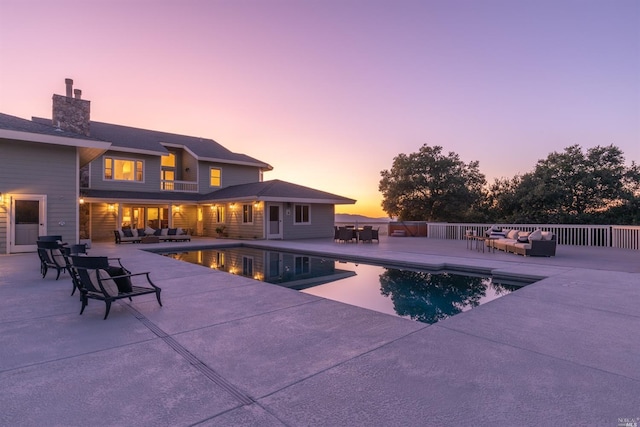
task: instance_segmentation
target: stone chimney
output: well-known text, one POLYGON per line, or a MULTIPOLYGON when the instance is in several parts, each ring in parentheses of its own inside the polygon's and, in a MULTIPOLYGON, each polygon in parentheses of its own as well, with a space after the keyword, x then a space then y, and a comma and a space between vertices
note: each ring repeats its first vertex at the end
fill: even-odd
POLYGON ((90 101, 80 99, 82 91, 78 89, 73 90, 73 79, 65 78, 66 90, 66 96, 53 94, 52 124, 60 129, 88 136, 90 135, 90 101))

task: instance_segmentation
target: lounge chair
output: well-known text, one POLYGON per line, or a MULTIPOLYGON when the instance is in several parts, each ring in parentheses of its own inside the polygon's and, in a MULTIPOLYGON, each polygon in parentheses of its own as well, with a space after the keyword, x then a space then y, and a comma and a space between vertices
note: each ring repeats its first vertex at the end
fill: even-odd
POLYGON ((81 295, 82 307, 80 313, 81 315, 88 304, 88 299, 94 299, 104 301, 106 305, 105 321, 109 314, 112 302, 120 299, 127 298, 131 301, 131 297, 155 293, 158 303, 162 306, 160 295, 161 289, 152 282, 149 276, 150 272, 131 273, 123 267, 110 266, 108 257, 71 256, 72 269, 77 276, 81 295), (146 283, 142 285, 133 283, 139 283, 146 279, 146 283))
POLYGON ((65 271, 67 267, 61 251, 61 245, 56 241, 47 241, 37 240, 37 250, 40 261, 41 273, 44 279, 49 269, 55 269, 57 272, 56 280, 58 280, 61 273, 65 271))

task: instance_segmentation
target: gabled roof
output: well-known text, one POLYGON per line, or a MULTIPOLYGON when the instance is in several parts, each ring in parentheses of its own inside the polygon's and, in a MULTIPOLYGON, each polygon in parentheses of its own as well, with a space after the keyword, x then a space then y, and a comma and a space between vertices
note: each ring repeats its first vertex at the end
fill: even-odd
POLYGON ((194 193, 168 192, 135 192, 104 190, 84 190, 86 197, 99 201, 128 201, 135 200, 143 202, 173 203, 209 203, 235 201, 261 201, 332 204, 355 204, 355 200, 303 186, 279 180, 267 181, 230 186, 205 195, 194 193))
MULTIPOLYGON (((101 140, 111 142, 111 150, 143 154, 158 155, 165 155, 169 153, 166 147, 178 147, 183 148, 190 152, 197 160, 259 167, 269 171, 273 168, 266 163, 246 155, 232 152, 212 139, 203 138, 132 127, 100 122, 90 121, 90 128, 91 136, 101 140)), ((41 123, 52 122, 46 119, 33 117, 34 122, 41 123)))
POLYGON ((107 151, 111 144, 92 137, 88 137, 72 132, 64 131, 52 125, 50 120, 46 123, 40 123, 1 113, 0 114, 0 138, 4 138, 14 140, 47 144, 77 147, 80 155, 80 167, 107 151))
POLYGON ((330 193, 299 185, 279 180, 266 181, 232 186, 227 187, 205 195, 201 198, 201 202, 231 201, 240 200, 247 200, 289 202, 312 203, 343 204, 355 204, 356 200, 351 199, 330 193))

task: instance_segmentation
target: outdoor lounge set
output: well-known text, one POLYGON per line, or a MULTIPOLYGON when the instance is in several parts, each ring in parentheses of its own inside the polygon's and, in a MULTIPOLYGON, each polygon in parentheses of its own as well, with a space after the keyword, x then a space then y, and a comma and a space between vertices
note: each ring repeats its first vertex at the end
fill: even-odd
POLYGON ((188 230, 180 228, 168 228, 156 229, 149 227, 144 229, 128 228, 114 230, 115 243, 118 244, 125 242, 136 243, 155 243, 169 241, 191 241, 191 236, 188 230))
POLYGON ((555 255, 557 243, 555 234, 551 232, 538 229, 532 232, 516 230, 503 230, 496 227, 492 227, 486 231, 487 238, 486 241, 489 248, 501 250, 505 252, 526 256, 541 256, 550 257, 555 255))

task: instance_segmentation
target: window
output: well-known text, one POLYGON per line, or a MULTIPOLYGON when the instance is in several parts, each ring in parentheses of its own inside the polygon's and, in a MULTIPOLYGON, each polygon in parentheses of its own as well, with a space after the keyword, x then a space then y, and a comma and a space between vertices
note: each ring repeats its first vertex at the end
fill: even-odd
POLYGON ((299 224, 306 224, 310 223, 310 206, 308 205, 295 205, 295 218, 294 223, 299 224))
POLYGON ((245 204, 244 206, 243 204, 243 223, 253 223, 253 205, 249 204, 245 204))
POLYGON ((210 186, 213 187, 220 187, 221 185, 221 169, 217 168, 210 168, 210 186))
POLYGON ((306 274, 310 272, 310 258, 306 256, 301 256, 303 257, 295 257, 294 264, 295 262, 295 274, 298 275, 302 274, 306 274))
POLYGON ((171 168, 175 168, 176 164, 176 157, 175 153, 169 153, 169 154, 165 156, 161 156, 161 166, 164 167, 171 168))
POLYGON ((224 223, 225 221, 225 210, 224 206, 215 206, 215 211, 216 217, 215 222, 218 223, 224 223))
POLYGON ((165 156, 161 156, 161 189, 171 191, 175 189, 174 181, 176 180, 176 154, 172 152, 165 156))
POLYGON ((104 179, 107 180, 134 181, 142 182, 144 177, 143 170, 143 162, 139 160, 133 160, 108 157, 104 157, 104 179))
POLYGON ((242 275, 248 277, 252 277, 253 275, 253 258, 251 257, 244 257, 242 258, 243 264, 242 271, 242 275))

